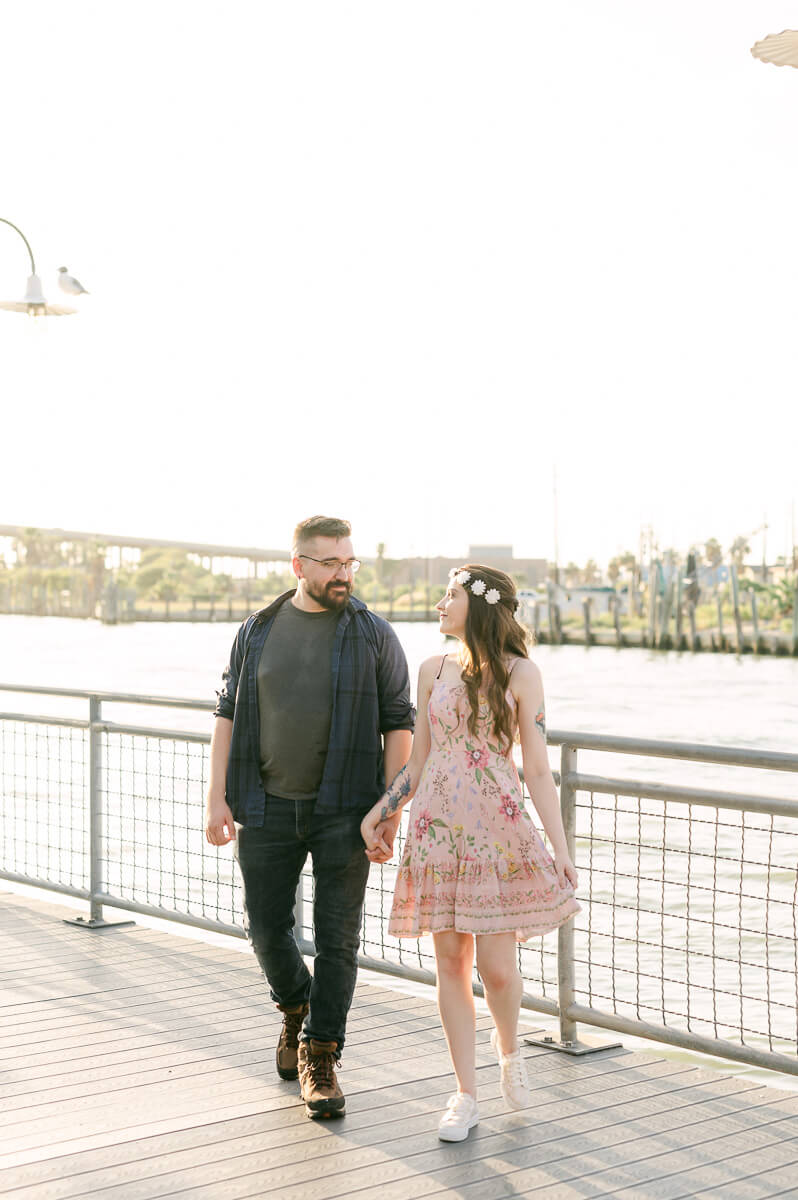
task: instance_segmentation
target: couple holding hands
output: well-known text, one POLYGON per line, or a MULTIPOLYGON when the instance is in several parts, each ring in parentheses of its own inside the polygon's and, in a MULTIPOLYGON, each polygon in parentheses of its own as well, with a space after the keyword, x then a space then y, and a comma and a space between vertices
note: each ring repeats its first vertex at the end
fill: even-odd
POLYGON ((546 749, 543 689, 539 670, 527 657, 527 635, 517 620, 516 587, 508 575, 486 565, 466 564, 454 570, 438 605, 440 632, 458 641, 457 651, 435 654, 419 668, 416 717, 410 701, 407 662, 392 627, 352 594, 357 568, 348 521, 312 516, 294 530, 292 566, 298 586, 246 621, 238 631, 218 695, 206 808, 206 837, 215 846, 233 840, 243 882, 247 931, 283 1021, 275 1057, 280 1078, 297 1079, 308 1117, 343 1116, 346 1103, 336 1075, 355 983, 368 866, 390 860, 404 804, 412 804, 388 928, 393 937, 434 937, 438 1005, 457 1084, 438 1126, 442 1141, 463 1141, 478 1121, 475 1057, 474 957, 495 1026, 490 1039, 500 1067, 502 1096, 511 1109, 529 1102, 528 1082, 517 1036, 522 988, 516 944, 559 927, 578 911, 575 870, 568 851, 546 749), (308 852, 313 862, 315 960, 310 973, 293 937, 294 896, 308 852), (527 787, 554 854, 550 856, 526 809, 512 750, 519 741, 527 787))

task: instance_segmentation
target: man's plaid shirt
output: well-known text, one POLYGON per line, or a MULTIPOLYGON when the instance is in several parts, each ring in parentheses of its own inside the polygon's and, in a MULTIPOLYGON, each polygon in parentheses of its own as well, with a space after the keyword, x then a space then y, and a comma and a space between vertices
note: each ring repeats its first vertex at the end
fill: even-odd
MULTIPOLYGON (((390 624, 370 611, 363 602, 351 596, 338 621, 332 660, 333 710, 326 761, 317 801, 317 811, 355 810, 365 813, 379 798, 385 788, 381 734, 397 729, 413 730, 415 713, 411 704, 407 661, 397 637, 390 624)), ((246 620, 237 632, 214 714, 234 721, 226 781, 227 801, 235 820, 244 825, 263 825, 265 809, 265 794, 260 774, 257 668, 263 646, 270 632, 276 610, 294 594, 292 590, 246 620)))

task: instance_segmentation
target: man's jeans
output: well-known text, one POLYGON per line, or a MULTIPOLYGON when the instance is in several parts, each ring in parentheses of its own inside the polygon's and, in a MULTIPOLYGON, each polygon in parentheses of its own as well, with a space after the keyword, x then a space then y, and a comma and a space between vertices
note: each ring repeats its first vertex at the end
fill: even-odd
POLYGON ((295 1007, 309 1000, 310 1010, 304 1024, 303 1037, 337 1042, 339 1052, 344 1043, 346 1020, 355 987, 360 928, 369 865, 360 831, 361 816, 353 812, 314 816, 315 800, 293 801, 267 795, 263 827, 239 827, 236 843, 236 853, 244 883, 245 922, 250 941, 270 987, 272 999, 282 1007, 295 1007), (314 919, 316 955, 311 976, 293 937, 295 890, 309 851, 312 857, 315 886, 314 919))

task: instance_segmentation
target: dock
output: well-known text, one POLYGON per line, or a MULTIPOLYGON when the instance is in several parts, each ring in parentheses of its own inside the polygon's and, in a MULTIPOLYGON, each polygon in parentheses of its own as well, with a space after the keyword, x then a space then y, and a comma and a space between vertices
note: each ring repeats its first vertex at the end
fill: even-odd
POLYGON ((133 924, 92 931, 63 923, 74 911, 27 895, 0 891, 0 1041, 3 1064, 0 1103, 0 1195, 18 1200, 147 1200, 157 1197, 210 1200, 268 1196, 280 1200, 467 1198, 533 1197, 556 1200, 611 1196, 628 1200, 668 1200, 698 1196, 722 1200, 798 1195, 798 1095, 656 1053, 615 1049, 575 1059, 544 1048, 525 1047, 533 1093, 531 1108, 509 1113, 500 1098, 497 1068, 488 1041, 492 1022, 482 1007, 477 1019, 480 1123, 464 1144, 440 1143, 435 1129, 454 1082, 432 992, 415 994, 370 980, 357 986, 340 1077, 347 1099, 347 1117, 318 1123, 305 1118, 296 1084, 279 1080, 273 1067, 279 1020, 250 952, 133 924))

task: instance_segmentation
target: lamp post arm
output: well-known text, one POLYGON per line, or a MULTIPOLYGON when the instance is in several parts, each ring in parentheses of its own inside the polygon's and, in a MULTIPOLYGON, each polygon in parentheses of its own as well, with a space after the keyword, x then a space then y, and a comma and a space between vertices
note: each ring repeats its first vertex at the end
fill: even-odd
POLYGON ((27 240, 27 239, 20 229, 10 221, 4 218, 0 217, 0 222, 5 223, 17 232, 25 244, 30 258, 31 268, 31 274, 34 275, 36 274, 34 258, 30 245, 27 240))

